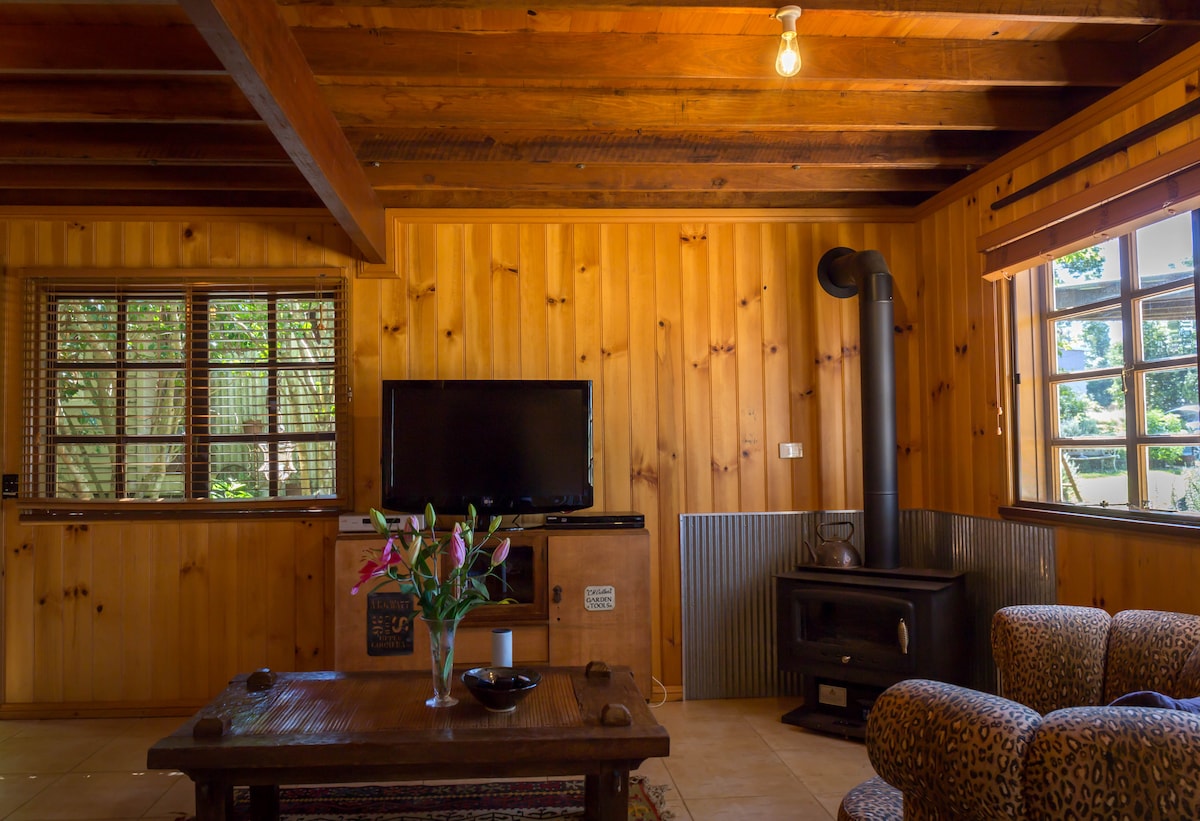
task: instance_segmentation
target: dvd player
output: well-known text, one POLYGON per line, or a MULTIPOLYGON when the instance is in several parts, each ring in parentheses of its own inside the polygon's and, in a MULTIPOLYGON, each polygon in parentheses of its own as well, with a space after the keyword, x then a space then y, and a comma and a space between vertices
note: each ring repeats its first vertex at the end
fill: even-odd
POLYGON ((545 528, 643 528, 645 524, 644 515, 638 512, 626 511, 617 512, 582 512, 550 514, 545 515, 545 528))

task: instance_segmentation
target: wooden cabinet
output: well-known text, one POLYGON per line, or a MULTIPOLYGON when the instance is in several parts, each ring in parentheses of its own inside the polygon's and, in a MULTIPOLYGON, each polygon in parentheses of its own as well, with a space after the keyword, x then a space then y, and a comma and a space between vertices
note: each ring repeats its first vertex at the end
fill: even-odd
POLYGON ((647 531, 576 531, 557 531, 549 537, 548 555, 549 613, 549 655, 551 664, 558 666, 584 665, 593 659, 630 667, 644 695, 651 695, 650 586, 649 537, 647 531))
MULTIPOLYGON (((573 666, 596 660, 631 668, 639 686, 648 697, 651 692, 650 543, 648 531, 641 529, 588 530, 531 529, 510 534, 514 546, 529 549, 534 582, 528 604, 477 607, 460 625, 456 643, 455 666, 464 667, 490 664, 491 632, 496 626, 513 629, 513 658, 515 664, 573 666)), ((374 533, 341 534, 335 543, 330 597, 333 616, 332 651, 334 670, 369 670, 425 669, 431 665, 428 636, 420 625, 414 625, 412 654, 389 656, 367 654, 367 585, 355 596, 349 595, 368 551, 376 551, 381 539, 374 533)))

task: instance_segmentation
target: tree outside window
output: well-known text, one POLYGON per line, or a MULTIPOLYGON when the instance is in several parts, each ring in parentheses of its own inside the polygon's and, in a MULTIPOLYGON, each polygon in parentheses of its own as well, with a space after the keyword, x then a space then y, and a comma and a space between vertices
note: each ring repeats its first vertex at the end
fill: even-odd
POLYGON ((1019 500, 1156 514, 1200 515, 1200 469, 1196 464, 1200 433, 1198 417, 1195 250, 1200 242, 1200 217, 1194 211, 1154 223, 1101 243, 1066 253, 1039 269, 1031 303, 1040 306, 1041 320, 1024 323, 1024 327, 1045 329, 1042 342, 1016 337, 1027 350, 1018 356, 1031 372, 1019 375, 1038 387, 1017 391, 1019 439, 1039 442, 1038 449, 1020 448, 1021 456, 1037 465, 1021 469, 1018 491, 1019 500), (1040 361, 1030 353, 1038 349, 1048 352, 1040 361))

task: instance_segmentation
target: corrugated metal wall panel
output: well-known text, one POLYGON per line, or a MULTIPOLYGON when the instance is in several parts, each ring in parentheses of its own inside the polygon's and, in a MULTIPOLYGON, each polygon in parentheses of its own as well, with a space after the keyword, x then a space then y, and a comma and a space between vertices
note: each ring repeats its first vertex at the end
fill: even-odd
MULTIPOLYGON (((778 672, 776 656, 774 575, 809 561, 802 543, 818 544, 817 527, 824 522, 849 521, 854 524, 853 544, 863 553, 862 511, 802 512, 681 515, 681 546, 684 698, 690 699, 787 695, 800 693, 798 677, 778 672)), ((934 511, 910 510, 901 512, 901 562, 905 567, 965 571, 973 634, 972 687, 995 692, 996 680, 990 649, 990 620, 996 609, 1009 604, 1055 602, 1056 582, 1053 531, 1049 528, 934 511)), ((844 529, 830 533, 844 539, 844 529)))

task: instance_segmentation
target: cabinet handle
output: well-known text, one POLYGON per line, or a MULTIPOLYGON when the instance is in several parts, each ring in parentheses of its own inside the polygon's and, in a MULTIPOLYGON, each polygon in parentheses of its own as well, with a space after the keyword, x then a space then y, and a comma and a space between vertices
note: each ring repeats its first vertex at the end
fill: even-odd
POLYGON ((552 599, 553 603, 557 604, 562 602, 562 587, 558 585, 555 585, 552 591, 553 594, 552 599))
POLYGON ((901 618, 898 623, 897 628, 897 636, 901 653, 907 655, 909 650, 909 632, 905 619, 901 618))

